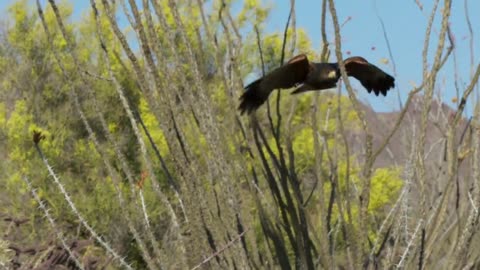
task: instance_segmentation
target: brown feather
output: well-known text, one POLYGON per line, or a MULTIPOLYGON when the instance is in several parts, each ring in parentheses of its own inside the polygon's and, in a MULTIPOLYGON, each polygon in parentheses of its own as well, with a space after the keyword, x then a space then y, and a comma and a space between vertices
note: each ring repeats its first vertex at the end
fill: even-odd
MULTIPOLYGON (((335 87, 337 82, 340 77, 340 72, 338 63, 316 63, 310 62, 305 54, 301 54, 292 58, 284 65, 275 69, 263 77, 246 86, 244 94, 240 98, 240 102, 239 109, 242 114, 246 112, 250 113, 258 108, 266 101, 273 90, 290 88, 294 86, 300 86, 291 94, 296 94, 313 90, 321 90, 335 87)), ((369 93, 374 92, 377 97, 380 93, 385 96, 388 90, 394 87, 394 78, 360 56, 356 56, 345 59, 345 66, 347 75, 356 78, 366 88, 369 93)))
POLYGON ((250 113, 255 110, 265 102, 272 91, 276 89, 284 89, 292 87, 303 82, 307 76, 310 68, 309 62, 307 56, 303 54, 296 56, 287 62, 287 64, 275 69, 263 77, 246 86, 245 89, 245 93, 240 97, 241 102, 239 108, 242 114, 246 112, 250 113))
POLYGON ((369 93, 373 91, 377 97, 381 92, 385 97, 388 90, 394 87, 394 78, 366 60, 364 58, 356 56, 345 59, 345 67, 348 75, 353 77, 360 81, 361 84, 366 88, 369 93))

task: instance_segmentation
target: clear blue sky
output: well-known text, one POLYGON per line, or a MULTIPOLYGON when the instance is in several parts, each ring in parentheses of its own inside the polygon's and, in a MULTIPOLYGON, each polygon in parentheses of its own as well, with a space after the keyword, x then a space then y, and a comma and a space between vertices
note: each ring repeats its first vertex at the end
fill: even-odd
MULTIPOLYGON (((373 63, 393 74, 392 64, 386 65, 380 63, 381 58, 389 58, 387 47, 378 16, 383 19, 387 32, 396 66, 396 84, 403 102, 412 88, 411 83, 420 84, 422 76, 422 61, 421 54, 423 46, 425 29, 433 0, 416 0, 424 5, 422 12, 418 7, 415 0, 389 0, 336 0, 336 6, 340 22, 346 21, 348 17, 352 18, 342 27, 342 50, 347 58, 347 50, 353 55, 361 55, 373 63)), ((465 2, 468 2, 468 9, 474 33, 474 44, 477 48, 474 53, 474 65, 478 63, 480 53, 478 47, 480 43, 479 31, 480 17, 477 13, 480 9, 480 0, 467 0, 465 1, 453 1, 450 21, 452 31, 455 37, 458 74, 460 91, 464 90, 469 80, 471 72, 469 40, 471 36, 468 30, 465 14, 465 2)), ((320 34, 321 0, 296 0, 296 11, 297 27, 305 29, 313 43, 315 49, 320 50, 321 39, 320 34)), ((267 30, 282 32, 287 18, 290 6, 290 0, 282 0, 276 1, 264 1, 274 6, 268 21, 267 30)), ((457 94, 454 85, 454 63, 452 58, 442 71, 437 82, 437 87, 442 90, 442 96, 447 103, 452 104, 450 100, 457 94)), ((379 98, 366 94, 359 84, 354 84, 360 94, 361 99, 370 103, 377 111, 389 111, 398 107, 397 94, 379 98)), ((81 14, 89 8, 89 0, 73 1, 75 18, 81 18, 81 14)), ((4 13, 7 6, 15 0, 0 0, 0 10, 4 13)), ((437 39, 440 26, 437 20, 432 33, 433 40, 437 39)), ((332 28, 329 27, 328 36, 332 43, 334 38, 332 28)), ((431 60, 434 51, 430 50, 431 60)), ((432 49, 436 43, 432 43, 432 49)))

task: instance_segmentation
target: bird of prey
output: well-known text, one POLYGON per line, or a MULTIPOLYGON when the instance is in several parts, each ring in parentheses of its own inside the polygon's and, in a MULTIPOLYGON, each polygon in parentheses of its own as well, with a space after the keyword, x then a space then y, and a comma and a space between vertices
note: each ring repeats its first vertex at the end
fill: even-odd
MULTIPOLYGON (((310 62, 305 54, 301 54, 294 57, 284 65, 275 69, 263 77, 258 79, 245 87, 245 92, 240 98, 240 104, 238 109, 243 113, 250 113, 258 108, 267 100, 270 93, 276 89, 285 89, 297 87, 291 94, 296 94, 313 90, 322 90, 336 87, 337 82, 341 76, 339 63, 318 63, 310 62)), ((373 91, 378 96, 381 92, 385 97, 388 90, 394 87, 394 78, 363 58, 358 56, 354 56, 344 60, 344 63, 347 75, 356 78, 366 88, 369 93, 373 91)))

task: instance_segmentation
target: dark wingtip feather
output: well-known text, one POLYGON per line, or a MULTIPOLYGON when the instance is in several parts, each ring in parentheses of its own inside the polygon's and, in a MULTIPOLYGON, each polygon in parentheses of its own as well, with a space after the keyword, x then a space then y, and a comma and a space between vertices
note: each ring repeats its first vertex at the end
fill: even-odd
POLYGON ((385 97, 387 94, 387 92, 395 87, 395 79, 391 76, 387 74, 385 80, 384 79, 384 84, 381 90, 382 93, 385 97))
POLYGON ((393 88, 395 87, 395 79, 391 76, 387 74, 387 75, 384 81, 384 85, 383 85, 381 93, 385 96, 386 96, 388 91, 393 88))
POLYGON ((362 83, 369 93, 373 91, 376 96, 378 96, 381 94, 386 97, 388 91, 393 88, 394 88, 395 84, 395 79, 391 76, 387 74, 386 75, 383 79, 376 82, 377 83, 368 82, 362 83))
POLYGON ((240 98, 240 104, 238 108, 240 111, 240 113, 242 116, 245 112, 249 114, 257 109, 267 100, 269 92, 266 96, 261 90, 260 85, 261 79, 260 79, 253 82, 245 87, 245 91, 240 98))

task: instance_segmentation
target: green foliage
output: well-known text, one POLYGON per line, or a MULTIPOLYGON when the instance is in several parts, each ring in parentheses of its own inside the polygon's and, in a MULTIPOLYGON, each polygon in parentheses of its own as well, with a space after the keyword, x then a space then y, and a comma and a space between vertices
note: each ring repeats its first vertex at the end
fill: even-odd
POLYGON ((6 111, 5 104, 2 102, 0 102, 0 138, 4 138, 6 136, 5 132, 6 128, 6 121, 7 123, 6 115, 6 111))
POLYGON ((145 125, 150 133, 152 138, 159 150, 162 156, 166 156, 169 152, 168 147, 163 131, 159 128, 160 126, 157 120, 148 107, 146 101, 141 98, 139 106, 141 116, 145 125))
POLYGON ((257 25, 262 24, 266 20, 271 9, 270 7, 266 7, 261 5, 260 1, 256 0, 249 0, 244 2, 243 7, 237 18, 238 23, 241 28, 248 22, 253 25, 257 25))
MULTIPOLYGON (((37 206, 31 197, 21 177, 26 176, 32 181, 40 197, 46 200, 53 213, 58 219, 59 224, 78 224, 77 218, 68 207, 63 196, 52 182, 35 149, 32 137, 33 131, 40 131, 46 138, 39 143, 42 150, 82 214, 91 221, 98 231, 106 235, 113 233, 112 222, 121 219, 121 211, 115 211, 119 208, 116 192, 108 178, 102 168, 103 161, 91 141, 87 140, 85 129, 68 96, 73 88, 79 88, 79 74, 75 70, 68 43, 61 35, 54 15, 49 5, 45 10, 45 19, 54 40, 49 43, 36 13, 25 1, 18 1, 8 10, 14 23, 7 36, 8 46, 12 50, 0 56, 1 63, 11 67, 8 73, 2 73, 1 81, 2 89, 1 96, 17 96, 13 101, 7 100, 8 104, 0 103, 0 123, 1 149, 7 149, 0 157, 9 159, 2 171, 2 196, 11 200, 0 202, 14 216, 29 216, 33 213, 42 214, 35 210, 37 206), (54 49, 71 77, 68 85, 63 78, 63 74, 54 56, 54 49)), ((125 140, 119 144, 125 146, 123 149, 133 165, 137 161, 134 135, 129 131, 130 125, 117 102, 110 105, 104 113, 110 126, 115 126, 113 132, 125 140)), ((81 61, 96 68, 92 56, 97 49, 94 45, 95 32, 91 21, 83 24, 81 44, 75 51, 81 61)), ((97 98, 99 103, 118 98, 110 85, 91 80, 91 84, 95 89, 99 89, 97 98)), ((94 123, 95 133, 102 134, 101 129, 96 120, 95 104, 90 102, 82 102, 83 108, 88 108, 86 115, 94 123)), ((72 14, 71 4, 63 1, 59 5, 60 13, 67 18, 72 14)), ((127 73, 120 73, 119 77, 123 85, 128 87, 134 84, 127 73)), ((132 92, 129 96, 133 106, 138 102, 138 97, 128 88, 132 92)), ((75 24, 66 24, 69 35, 73 36, 75 24)), ((43 238, 49 236, 41 231, 36 231, 38 237, 43 238)), ((80 91, 80 101, 89 93, 80 91)))
POLYGON ((12 259, 14 255, 14 251, 10 249, 9 248, 9 243, 6 241, 2 239, 0 239, 0 267, 6 267, 8 264, 12 259))
POLYGON ((400 191, 403 186, 403 181, 401 177, 401 168, 395 167, 390 168, 380 168, 376 169, 372 177, 371 181, 370 200, 369 209, 372 213, 376 213, 381 212, 382 208, 394 202, 394 201, 398 196, 400 191))
MULTIPOLYGON (((279 66, 284 33, 282 32, 268 33, 264 33, 260 31, 260 42, 264 61, 265 73, 279 66)), ((246 42, 243 46, 242 50, 240 54, 241 59, 244 59, 240 68, 244 76, 248 75, 254 72, 257 76, 261 76, 262 72, 262 64, 257 41, 257 36, 255 31, 250 31, 246 38, 246 42)), ((296 30, 296 51, 307 54, 310 59, 315 59, 316 55, 311 48, 311 42, 305 31, 301 28, 296 30)), ((294 55, 289 55, 287 50, 284 61, 286 62, 294 55)), ((290 38, 293 34, 291 29, 288 29, 287 34, 290 38)))
MULTIPOLYGON (((158 117, 171 114, 168 108, 153 108, 153 103, 139 88, 138 79, 104 15, 100 17, 99 30, 91 13, 84 14, 80 23, 66 23, 68 39, 62 36, 51 7, 45 6, 45 20, 52 36, 49 41, 36 13, 25 0, 15 2, 9 11, 13 25, 9 28, 5 46, 0 46, 0 96, 9 98, 0 102, 0 146, 1 170, 0 195, 8 200, 0 200, 0 206, 15 215, 30 217, 33 234, 25 236, 29 242, 48 239, 51 231, 21 178, 28 175, 41 199, 45 201, 59 226, 69 236, 91 236, 79 225, 78 216, 73 213, 43 164, 32 140, 33 131, 40 131, 46 137, 38 144, 79 211, 99 235, 112 240, 115 249, 126 251, 137 267, 145 267, 138 244, 132 240, 132 233, 126 224, 125 215, 130 216, 136 227, 144 229, 144 216, 139 210, 142 195, 153 233, 160 239, 169 239, 171 231, 170 210, 164 203, 174 201, 173 208, 180 213, 178 199, 167 184, 164 170, 151 148, 147 136, 141 132, 165 197, 160 200, 150 176, 145 172, 146 165, 126 112, 110 79, 109 67, 122 88, 134 115, 139 114, 174 178, 188 181, 179 183, 181 196, 190 206, 186 213, 195 217, 188 221, 180 220, 182 235, 198 235, 223 212, 230 215, 224 222, 233 224, 234 217, 244 212, 251 219, 258 253, 273 252, 257 217, 260 213, 256 200, 256 192, 268 189, 260 160, 244 150, 243 145, 253 146, 249 129, 244 136, 238 125, 238 119, 231 113, 237 99, 237 82, 225 85, 220 71, 228 69, 243 79, 262 74, 256 34, 250 26, 258 26, 266 72, 279 66, 284 32, 264 33, 263 27, 272 7, 255 0, 244 1, 240 11, 233 19, 244 36, 241 44, 229 44, 218 18, 219 2, 215 2, 207 19, 217 41, 207 40, 199 10, 191 7, 190 1, 177 1, 184 28, 185 42, 167 0, 158 1, 170 29, 164 29, 157 24, 154 30, 159 37, 158 47, 166 61, 157 74, 166 89, 154 89, 153 96, 163 100, 165 92, 172 89, 179 115, 175 115, 179 131, 184 138, 196 170, 193 180, 170 168, 178 168, 172 144, 178 141, 167 136, 173 132, 162 127, 171 120, 158 117), (208 119, 196 119, 191 112, 196 111, 197 93, 204 82, 206 89, 200 89, 211 103, 221 142, 210 144, 208 131, 203 126, 208 119), (110 68, 100 50, 97 31, 102 32, 111 64, 110 68), (198 82, 190 62, 189 48, 198 64, 203 82, 198 82), (210 178, 227 171, 232 183, 210 178), (89 123, 99 145, 93 144, 92 135, 86 131, 84 120, 89 123), (255 189, 248 190, 254 168, 257 174, 255 189), (239 58, 230 67, 223 66, 227 56, 239 58), (133 172, 134 186, 127 181, 127 169, 133 172), (230 160, 220 160, 213 150, 223 153, 230 160), (126 158, 127 168, 119 161, 118 151, 126 158), (105 167, 106 162, 113 165, 113 176, 105 167), (191 98, 193 104, 183 104, 182 97, 191 98), (119 197, 125 198, 125 205, 120 204, 119 197), (80 60, 76 67, 73 54, 80 60), (172 34, 174 41, 173 48, 169 41, 172 34), (231 198, 241 201, 237 206, 231 198), (221 164, 220 168, 213 168, 215 163, 221 164), (86 119, 79 118, 80 110, 86 119)), ((290 139, 295 157, 295 172, 301 181, 301 192, 309 194, 314 171, 319 170, 324 190, 315 190, 307 210, 314 232, 325 225, 325 213, 317 212, 316 205, 327 202, 332 188, 330 175, 338 175, 338 192, 352 196, 352 185, 361 186, 361 168, 354 153, 346 153, 343 139, 339 133, 338 108, 346 130, 356 133, 360 124, 348 98, 325 91, 320 94, 316 116, 318 123, 311 123, 316 94, 312 93, 281 99, 282 121, 281 149, 286 150, 290 139), (314 141, 316 135, 324 149, 320 168, 316 168, 314 141), (329 157, 334 153, 337 163, 333 172, 329 157), (292 121, 285 120, 292 109, 292 121), (314 125, 318 126, 319 134, 314 134, 314 125)), ((380 219, 384 217, 384 210, 395 200, 402 185, 399 168, 378 168, 371 179, 369 215, 380 219)), ((318 58, 304 29, 296 29, 296 51, 287 50, 284 61, 297 52, 306 53, 311 60, 318 58)), ((262 108, 256 115, 275 157, 280 154, 262 108)), ((270 206, 267 215, 277 218, 277 204, 266 191, 260 203, 270 206)), ((58 5, 65 23, 71 19, 72 5, 66 1, 58 5)), ((231 240, 231 231, 221 235, 225 229, 217 227, 214 231, 216 241, 231 240)), ((148 70, 146 78, 153 85, 153 76, 140 53, 136 51, 141 69, 148 70)), ((332 224, 341 220, 337 202, 332 211, 332 224)), ((358 205, 352 206, 353 224, 357 227, 358 205)), ((295 255, 293 249, 289 246, 286 251, 292 259, 295 255)), ((270 99, 272 109, 277 96, 273 93, 270 99)), ((283 230, 279 237, 285 240, 288 236, 283 230)), ((267 154, 267 162, 273 164, 272 158, 267 154)), ((103 15, 102 4, 96 6, 103 15)), ((212 244, 210 238, 201 245, 212 244)), ((280 222, 272 218, 275 227, 280 222)), ((290 38, 293 34, 291 29, 287 33, 290 38)))

